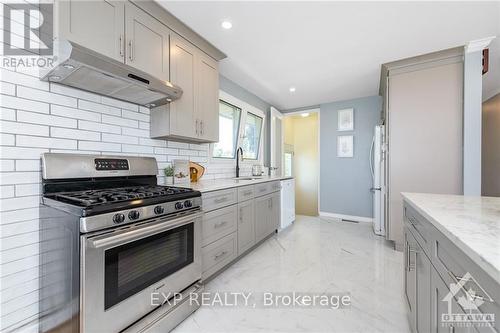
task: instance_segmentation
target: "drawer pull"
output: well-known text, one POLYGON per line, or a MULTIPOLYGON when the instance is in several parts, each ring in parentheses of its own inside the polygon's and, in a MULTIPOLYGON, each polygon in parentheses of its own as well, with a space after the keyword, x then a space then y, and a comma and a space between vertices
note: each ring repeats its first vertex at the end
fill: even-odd
POLYGON ((219 198, 214 200, 214 204, 215 203, 217 204, 222 203, 227 201, 227 197, 222 197, 224 198, 219 198))
POLYGON ((221 227, 227 223, 227 221, 222 221, 214 224, 214 228, 218 228, 221 227))
POLYGON ((244 197, 245 196, 253 194, 252 193, 252 191, 250 190, 248 191, 243 192, 244 197))
POLYGON ((227 251, 225 250, 223 251, 222 251, 214 256, 214 259, 217 260, 227 254, 227 251))
POLYGON ((266 190, 266 188, 260 188, 259 191, 259 193, 265 192, 266 190))

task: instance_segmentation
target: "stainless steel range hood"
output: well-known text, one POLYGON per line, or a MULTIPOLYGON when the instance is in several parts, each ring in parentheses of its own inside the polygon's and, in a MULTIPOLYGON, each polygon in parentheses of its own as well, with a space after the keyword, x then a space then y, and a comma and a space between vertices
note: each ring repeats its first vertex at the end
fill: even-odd
POLYGON ((149 107, 163 105, 181 97, 182 89, 167 81, 161 80, 123 63, 107 57, 69 41, 62 41, 55 45, 57 65, 44 76, 42 80, 61 84, 122 100, 149 107))

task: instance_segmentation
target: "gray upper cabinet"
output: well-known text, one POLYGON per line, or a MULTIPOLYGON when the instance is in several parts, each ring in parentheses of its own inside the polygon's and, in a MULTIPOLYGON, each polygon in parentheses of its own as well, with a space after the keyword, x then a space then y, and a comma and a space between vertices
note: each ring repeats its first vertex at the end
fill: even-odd
POLYGON ((219 138, 219 128, 218 123, 219 115, 219 111, 218 107, 219 103, 219 93, 218 84, 219 80, 218 73, 218 62, 201 52, 199 52, 197 62, 197 90, 197 112, 200 123, 199 135, 202 140, 208 142, 218 142, 219 138))
POLYGON ((121 62, 124 62, 124 20, 125 2, 121 1, 93 1, 67 0, 65 1, 57 1, 56 6, 58 15, 59 29, 57 34, 59 38, 70 40, 76 43, 121 62))
POLYGON ((171 82, 183 88, 183 94, 180 99, 172 102, 169 106, 152 109, 151 116, 151 137, 161 139, 173 139, 182 141, 203 142, 217 142, 219 129, 219 88, 218 65, 217 61, 207 55, 195 46, 177 34, 171 33, 170 56, 171 82))
POLYGON ((195 101, 196 85, 195 87, 196 57, 196 47, 179 36, 172 34, 170 44, 170 56, 171 62, 170 66, 171 76, 171 81, 183 88, 183 94, 180 99, 170 103, 169 121, 170 129, 170 135, 182 137, 196 137, 198 134, 198 126, 199 126, 195 112, 196 108, 195 101))
POLYGON ((125 26, 127 43, 126 48, 127 51, 126 62, 132 66, 165 81, 170 81, 169 70, 169 40, 170 30, 164 25, 148 14, 131 3, 126 2, 125 7, 125 18, 126 16, 125 26))

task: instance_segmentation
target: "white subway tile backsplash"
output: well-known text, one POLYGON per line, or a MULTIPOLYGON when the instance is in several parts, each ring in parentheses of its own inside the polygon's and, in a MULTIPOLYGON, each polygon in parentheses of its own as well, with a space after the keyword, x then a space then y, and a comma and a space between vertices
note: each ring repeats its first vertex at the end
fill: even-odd
POLYGON ((64 127, 75 128, 77 127, 77 120, 68 118, 49 115, 40 114, 29 112, 21 111, 17 111, 17 121, 38 124, 42 124, 47 125, 64 127))
POLYGON ((15 160, 7 160, 4 159, 0 160, 0 172, 3 172, 14 171, 15 167, 15 160))
POLYGON ((71 118, 75 118, 79 119, 92 121, 99 122, 101 121, 101 115, 100 113, 85 111, 80 109, 72 108, 67 107, 58 105, 51 105, 50 110, 50 114, 71 118))
POLYGON ((80 129, 99 132, 108 133, 120 134, 122 131, 120 127, 118 126, 99 123, 87 121, 79 120, 78 123, 78 128, 80 129))
MULTIPOLYGON (((13 96, 2 95, 0 99, 0 106, 7 108, 22 110, 30 111, 40 113, 49 113, 49 104, 44 102, 38 102, 40 101, 26 99, 13 96)), ((25 87, 18 86, 18 90, 19 90, 25 87)), ((30 89, 29 87, 25 89, 30 89)))
MULTIPOLYGON (((54 127, 50 127, 50 133, 51 137, 63 138, 72 139, 92 141, 101 141, 101 134, 97 132, 73 129, 54 127)), ((67 148, 70 149, 76 149, 76 144, 74 148, 67 148)), ((53 147, 56 148, 66 148, 64 147, 53 147)))
POLYGON ((102 133, 102 141, 105 142, 121 143, 130 144, 137 144, 139 143, 139 139, 138 137, 128 136, 113 134, 106 133, 102 133))
POLYGON ((36 148, 19 147, 5 146, 0 146, 0 157, 7 159, 33 159, 40 158, 41 154, 48 151, 48 149, 36 148))
POLYGON ((35 159, 33 160, 16 160, 15 163, 15 170, 18 171, 39 171, 41 168, 41 164, 40 159, 35 159))
POLYGON ((3 185, 29 184, 30 183, 40 183, 40 172, 5 172, 0 174, 0 183, 3 185))
POLYGON ((15 145, 15 135, 11 134, 8 134, 0 133, 0 145, 11 146, 11 145, 15 145))
POLYGON ((97 142, 83 141, 79 141, 78 144, 78 149, 85 150, 101 151, 106 152, 120 152, 121 150, 121 145, 119 144, 113 143, 97 142))
POLYGON ((150 131, 148 130, 150 130, 150 125, 148 121, 148 123, 144 122, 139 122, 139 128, 142 129, 150 131))
POLYGON ((77 99, 73 97, 70 97, 41 90, 22 86, 17 86, 17 96, 23 98, 49 103, 63 105, 71 107, 77 107, 77 99))
POLYGON ((154 152, 155 154, 166 155, 178 155, 178 149, 170 148, 154 148, 154 152))
POLYGON ((15 186, 15 195, 19 197, 22 196, 30 196, 39 195, 41 192, 41 184, 20 184, 15 186))
POLYGON ((102 115, 102 122, 104 123, 111 124, 119 126, 138 128, 138 122, 137 120, 127 119, 119 117, 107 115, 102 115))
POLYGON ((38 195, 36 196, 19 197, 13 198, 8 198, 2 199, 0 207, 0 211, 8 211, 33 207, 38 206, 39 202, 39 197, 38 195))
POLYGON ((127 135, 140 137, 149 138, 149 130, 145 130, 130 128, 123 128, 122 130, 122 134, 127 135))
MULTIPOLYGON (((0 119, 4 120, 8 120, 15 121, 16 115, 16 110, 7 108, 0 107, 0 119)), ((148 128, 149 130, 149 127, 148 128)))
MULTIPOLYGON (((8 185, 6 186, 0 186, 0 198, 9 198, 14 197, 15 193, 14 189, 16 188, 12 185, 8 185)), ((2 235, 1 232, 0 235, 2 235)))
POLYGON ((189 148, 189 144, 187 143, 179 142, 169 141, 167 145, 170 149, 171 148, 188 149, 189 148))
POLYGON ((122 110, 122 117, 136 120, 145 122, 149 122, 150 120, 150 116, 146 114, 126 110, 122 110))
POLYGON ((138 153, 152 154, 153 152, 153 147, 144 146, 136 145, 131 145, 123 144, 122 147, 122 152, 135 153, 133 152, 138 153))
POLYGON ((32 136, 17 135, 16 139, 17 141, 17 146, 31 147, 48 148, 71 149, 77 149, 77 141, 75 140, 42 137, 32 136))
POLYGON ((49 90, 49 83, 47 82, 41 81, 32 77, 32 76, 9 70, 2 68, 0 71, 0 75, 1 81, 8 82, 22 86, 26 86, 38 89, 45 90, 49 90))
MULTIPOLYGON (((0 82, 0 90, 1 94, 8 95, 15 95, 16 93, 16 86, 17 85, 6 82, 0 82)), ((1 96, 0 98, 2 98, 1 96)))
POLYGON ((102 104, 80 99, 79 101, 78 99, 78 108, 81 109, 97 112, 110 115, 121 116, 121 110, 118 108, 112 106, 104 105, 102 104))
POLYGON ((101 96, 92 93, 62 85, 53 83, 51 83, 50 86, 50 91, 56 93, 63 95, 74 97, 99 103, 101 99, 101 96))
POLYGON ((4 121, 0 121, 0 131, 4 133, 21 134, 28 134, 44 136, 49 136, 49 127, 40 125, 23 123, 18 122, 4 121))
POLYGON ((123 101, 115 99, 110 98, 105 96, 102 96, 102 103, 108 105, 123 109, 133 110, 134 111, 138 111, 139 109, 138 105, 123 101))
POLYGON ((151 146, 158 147, 166 147, 167 144, 165 140, 161 140, 145 138, 139 138, 139 141, 141 145, 151 146))
POLYGON ((33 220, 38 221, 39 213, 39 208, 37 207, 33 207, 35 208, 30 208, 21 210, 13 211, 1 212, 0 215, 0 225, 2 225, 24 221, 33 220))

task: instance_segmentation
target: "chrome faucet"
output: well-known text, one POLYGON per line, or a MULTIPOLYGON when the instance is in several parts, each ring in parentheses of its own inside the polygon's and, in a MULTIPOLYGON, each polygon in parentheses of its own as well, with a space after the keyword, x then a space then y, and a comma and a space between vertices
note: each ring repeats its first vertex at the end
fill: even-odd
POLYGON ((239 159, 240 153, 243 161, 243 149, 240 147, 239 147, 236 152, 236 177, 237 179, 240 175, 239 159))

